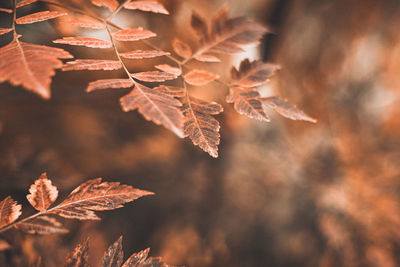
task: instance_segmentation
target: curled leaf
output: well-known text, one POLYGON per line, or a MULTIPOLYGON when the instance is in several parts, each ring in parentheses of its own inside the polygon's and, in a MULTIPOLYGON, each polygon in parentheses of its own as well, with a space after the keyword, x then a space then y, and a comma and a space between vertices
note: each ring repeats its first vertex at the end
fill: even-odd
POLYGON ((56 187, 52 185, 51 180, 48 179, 46 173, 43 173, 31 186, 29 190, 30 194, 26 195, 29 202, 36 210, 41 211, 45 210, 57 199, 58 195, 58 191, 56 187))

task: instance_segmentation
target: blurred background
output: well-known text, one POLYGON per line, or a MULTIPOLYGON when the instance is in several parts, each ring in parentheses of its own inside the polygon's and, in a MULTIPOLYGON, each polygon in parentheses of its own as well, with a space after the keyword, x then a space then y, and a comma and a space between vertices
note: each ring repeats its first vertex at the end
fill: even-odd
MULTIPOLYGON (((277 95, 284 97, 318 120, 317 124, 287 120, 267 111, 273 117, 270 123, 256 122, 238 114, 224 100, 227 91, 224 87, 191 88, 191 93, 223 104, 225 112, 217 117, 221 124, 221 141, 218 159, 214 159, 191 144, 189 139, 181 140, 167 130, 143 119, 137 112, 122 113, 118 101, 129 89, 84 93, 87 83, 98 78, 123 77, 117 72, 58 72, 52 83, 52 99, 45 101, 31 93, 4 83, 0 84, 0 199, 10 195, 23 204, 23 215, 34 213, 25 198, 31 183, 45 170, 61 193, 60 200, 82 182, 90 178, 101 177, 155 192, 154 196, 141 198, 119 210, 98 213, 103 219, 98 222, 65 221, 72 233, 55 236, 33 236, 11 231, 2 236, 14 247, 0 253, 0 266, 26 266, 41 261, 43 266, 61 266, 66 254, 89 236, 91 264, 97 265, 105 249, 120 236, 124 236, 124 255, 150 247, 152 256, 162 256, 168 264, 183 266, 362 266, 400 267, 400 170, 400 2, 396 0, 377 1, 373 0, 267 0, 227 1, 163 0, 171 16, 123 11, 113 21, 122 26, 140 25, 157 33, 158 37, 150 41, 171 52, 171 39, 176 36, 196 47, 196 40, 190 28, 190 16, 193 9, 208 19, 224 5, 228 5, 231 17, 244 15, 270 27, 275 34, 266 35, 259 47, 250 47, 246 54, 224 59, 229 63, 211 65, 211 69, 227 79, 231 64, 235 65, 244 57, 261 58, 281 65, 282 69, 261 92, 264 96, 277 95)), ((49 45, 56 38, 75 34, 75 29, 58 20, 18 27, 22 40, 49 45)), ((78 58, 112 58, 111 51, 64 47, 78 58)), ((132 62, 131 69, 149 70, 158 60, 144 60, 132 62)), ((43 3, 22 8, 21 15, 45 9, 43 3)), ((11 16, 3 12, 0 16, 0 28, 10 25, 11 16)), ((104 31, 81 33, 87 36, 105 37, 104 31)), ((11 36, 2 36, 1 46, 10 41, 11 36)), ((9 8, 11 4, 2 0, 0 7, 9 8)), ((104 9, 94 9, 101 14, 108 15, 104 9)), ((70 0, 74 4, 86 1, 70 0)))

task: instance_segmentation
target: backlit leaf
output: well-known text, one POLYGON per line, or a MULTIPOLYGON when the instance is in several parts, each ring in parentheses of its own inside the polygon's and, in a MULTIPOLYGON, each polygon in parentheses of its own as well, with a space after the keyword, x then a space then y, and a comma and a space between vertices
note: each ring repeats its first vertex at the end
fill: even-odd
POLYGON ((14 200, 9 196, 0 202, 0 228, 2 228, 14 222, 22 214, 21 209, 21 205, 20 205, 14 200))
POLYGON ((192 26, 196 32, 200 39, 201 46, 196 55, 197 56, 208 52, 230 54, 236 53, 245 51, 241 48, 247 44, 257 43, 264 34, 268 32, 266 28, 257 23, 250 21, 243 17, 231 19, 227 19, 227 10, 225 7, 215 15, 212 21, 212 26, 210 32, 208 29, 204 21, 195 13, 192 14, 192 26))
POLYGON ((222 106, 217 103, 213 102, 207 102, 191 97, 190 97, 188 102, 183 105, 182 109, 184 113, 185 118, 184 129, 185 136, 187 136, 192 140, 193 144, 198 146, 213 157, 218 158, 218 145, 220 141, 220 137, 219 132, 220 126, 218 121, 210 115, 216 115, 222 112, 223 110, 222 106))
POLYGON ((165 64, 159 64, 161 65, 157 65, 154 67, 164 72, 170 73, 176 75, 176 76, 180 76, 181 74, 181 69, 176 67, 172 67, 171 65, 165 64))
POLYGON ((67 62, 62 68, 63 71, 80 70, 116 70, 122 68, 122 66, 120 62, 116 60, 111 60, 89 59, 77 59, 79 60, 71 61, 67 62))
POLYGON ((67 198, 62 203, 51 209, 51 212, 63 217, 71 219, 88 220, 98 220, 99 218, 94 211, 111 210, 121 208, 124 204, 132 201, 140 197, 153 194, 152 192, 136 189, 127 185, 122 185, 118 182, 102 182, 100 177, 88 181, 82 184, 72 191, 67 198))
POLYGON ((104 7, 102 6, 106 7, 112 11, 114 11, 118 6, 119 5, 117 0, 91 0, 92 4, 96 5, 94 6, 104 7))
POLYGON ((132 59, 155 58, 153 57, 156 57, 170 55, 170 54, 171 53, 158 50, 136 50, 132 51, 123 53, 120 53, 120 56, 125 58, 132 59))
POLYGON ((48 179, 46 173, 43 173, 31 186, 29 190, 30 194, 26 195, 29 202, 36 210, 41 211, 45 210, 57 199, 58 195, 58 191, 56 187, 52 185, 51 180, 48 179))
POLYGON ((137 82, 135 87, 131 92, 120 99, 122 107, 124 111, 129 111, 137 109, 147 120, 150 120, 159 125, 162 125, 173 132, 177 135, 182 138, 184 137, 182 129, 183 129, 183 116, 182 112, 179 108, 182 104, 172 96, 161 91, 152 89, 138 83, 137 82))
POLYGON ((152 0, 148 1, 131 1, 125 4, 124 7, 124 8, 134 10, 138 10, 156 13, 164 14, 168 15, 169 13, 162 4, 156 1, 152 0))
POLYGON ((192 70, 184 76, 185 81, 189 84, 191 85, 198 86, 202 86, 208 84, 208 83, 213 81, 218 78, 219 78, 219 76, 206 70, 202 69, 196 69, 192 70))
POLYGON ((114 33, 113 36, 116 40, 121 41, 134 41, 151 38, 151 37, 155 37, 157 35, 155 33, 148 30, 145 30, 141 27, 134 29, 126 29, 120 30, 114 33))
POLYGON ((234 107, 236 111, 240 114, 245 115, 251 118, 262 121, 266 121, 266 122, 270 121, 269 117, 264 111, 261 97, 258 91, 253 88, 248 88, 234 87, 230 89, 230 93, 225 100, 229 103, 234 103, 234 107))
POLYGON ((192 55, 192 51, 190 46, 186 43, 176 38, 175 37, 172 43, 173 48, 175 52, 175 53, 184 58, 188 58, 192 55))
POLYGON ((113 243, 107 250, 104 254, 101 265, 103 267, 118 267, 122 265, 123 259, 122 240, 122 236, 120 236, 118 240, 113 243))
POLYGON ((273 109, 281 115, 287 118, 294 120, 301 120, 308 121, 314 123, 318 122, 317 121, 317 120, 309 116, 292 104, 283 99, 276 96, 271 96, 273 97, 268 97, 262 98, 263 103, 268 107, 273 109))
POLYGON ((65 262, 65 267, 89 267, 88 260, 88 253, 89 249, 88 244, 88 240, 87 240, 82 244, 78 244, 75 248, 73 252, 66 257, 65 262))
POLYGON ((104 29, 105 27, 104 23, 102 23, 98 21, 91 19, 76 18, 69 20, 67 23, 72 25, 84 28, 97 29, 104 29))
POLYGON ((5 46, 0 48, 0 82, 9 81, 12 85, 17 86, 21 85, 27 89, 32 91, 47 99, 50 98, 50 88, 51 78, 55 73, 54 69, 60 68, 62 66, 62 62, 57 58, 72 58, 72 55, 62 49, 22 42, 17 39, 5 46))
POLYGON ((19 24, 29 24, 37 22, 45 21, 46 20, 53 19, 58 17, 67 15, 67 13, 66 12, 50 11, 43 11, 39 12, 27 15, 16 19, 16 23, 19 24))
POLYGON ((202 54, 194 56, 195 59, 202 62, 221 62, 221 60, 217 57, 213 55, 207 54, 202 54))
POLYGON ((251 87, 258 86, 269 80, 267 79, 276 73, 276 71, 280 69, 279 65, 267 63, 264 63, 258 60, 250 62, 247 58, 240 63, 239 70, 233 67, 231 70, 231 76, 233 81, 233 85, 237 86, 246 87, 251 87))
POLYGON ((61 234, 66 233, 69 231, 67 229, 63 228, 62 224, 53 217, 47 216, 41 216, 16 224, 16 228, 30 234, 38 234, 42 235, 51 234, 61 234))
POLYGON ((155 90, 156 90, 171 96, 174 97, 181 97, 185 96, 185 89, 180 87, 170 86, 161 85, 152 89, 155 90))
POLYGON ((17 2, 16 8, 22 7, 36 2, 39 0, 23 0, 24 1, 20 1, 18 4, 17 2))
POLYGON ((12 28, 0 28, 0 35, 2 35, 12 31, 12 28))
POLYGON ((0 12, 12 13, 13 11, 14 10, 4 8, 0 8, 0 12))
POLYGON ((86 92, 91 92, 97 90, 107 89, 112 88, 128 88, 133 86, 134 85, 131 79, 106 79, 102 80, 97 80, 89 83, 88 88, 87 86, 86 92))
POLYGON ((168 80, 172 80, 177 78, 177 75, 165 72, 155 71, 147 71, 149 72, 145 72, 133 73, 132 76, 133 77, 136 79, 147 82, 163 82, 168 80))
POLYGON ((112 46, 111 42, 95 38, 89 37, 65 37, 61 39, 57 39, 53 41, 54 43, 63 44, 73 45, 80 46, 84 46, 92 48, 111 48, 112 46))

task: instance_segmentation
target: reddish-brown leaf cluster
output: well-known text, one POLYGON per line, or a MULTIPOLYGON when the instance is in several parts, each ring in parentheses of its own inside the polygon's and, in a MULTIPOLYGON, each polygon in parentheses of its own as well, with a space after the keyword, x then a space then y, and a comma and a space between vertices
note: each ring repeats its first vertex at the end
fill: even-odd
POLYGON ((27 198, 30 204, 40 212, 16 222, 21 214, 21 206, 10 197, 5 198, 0 204, 0 233, 12 227, 19 229, 32 234, 45 234, 64 233, 68 232, 58 220, 55 216, 59 216, 70 219, 89 220, 97 220, 101 219, 95 214, 95 211, 111 210, 119 208, 125 204, 143 196, 154 194, 152 192, 136 189, 127 185, 121 185, 117 182, 102 182, 100 178, 90 180, 75 188, 63 202, 51 208, 58 195, 58 191, 44 172, 31 186, 27 198))
MULTIPOLYGON (((122 28, 110 21, 122 8, 169 15, 169 13, 161 3, 153 0, 145 1, 126 1, 120 4, 115 0, 91 0, 93 5, 108 8, 111 14, 105 18, 83 10, 70 9, 62 4, 55 4, 68 11, 70 25, 102 31, 108 35, 108 40, 84 36, 74 36, 64 37, 54 40, 54 44, 62 44, 92 48, 112 49, 115 58, 78 59, 61 64, 60 58, 72 58, 69 53, 59 48, 52 48, 19 42, 18 35, 14 31, 14 41, 0 49, 0 82, 7 80, 14 85, 21 85, 45 98, 50 98, 50 83, 55 69, 60 68, 64 71, 81 70, 123 70, 124 77, 111 79, 105 78, 90 82, 85 91, 89 92, 111 88, 132 88, 131 92, 120 98, 121 107, 125 111, 138 110, 145 118, 165 127, 180 137, 188 137, 197 145, 212 156, 217 158, 220 139, 218 122, 213 116, 223 111, 219 104, 198 99, 190 95, 190 86, 206 86, 217 80, 220 85, 229 88, 230 92, 226 102, 233 103, 237 112, 262 121, 270 121, 264 110, 264 104, 286 117, 314 122, 314 120, 286 102, 278 101, 278 98, 263 98, 255 87, 262 85, 279 69, 278 65, 256 61, 243 60, 238 69, 233 68, 231 82, 219 81, 219 75, 208 70, 206 66, 193 68, 189 64, 193 59, 203 63, 213 63, 220 62, 219 54, 229 54, 243 52, 244 46, 257 43, 269 29, 243 17, 235 18, 228 18, 228 8, 223 8, 212 17, 210 28, 204 19, 195 12, 192 13, 191 26, 199 40, 199 47, 194 51, 188 43, 173 37, 172 46, 173 50, 182 60, 177 59, 168 52, 160 49, 147 41, 158 34, 140 27, 134 28, 122 28), (175 64, 158 64, 154 66, 157 70, 150 70, 130 72, 124 60, 142 60, 163 56, 175 64), (120 51, 120 41, 124 47, 130 46, 132 41, 140 41, 152 49, 135 49, 124 52, 120 51), (161 85, 151 88, 141 82, 161 83, 178 79, 179 86, 161 85)), ((65 11, 41 11, 16 19, 16 23, 23 24, 41 21, 67 15, 65 11)), ((17 8, 37 1, 27 0, 18 3, 17 8)), ((5 28, 0 30, 0 35, 14 30, 5 28)))
MULTIPOLYGON (((164 263, 161 257, 148 257, 150 250, 149 248, 144 250, 137 253, 133 253, 124 263, 124 255, 122 247, 122 236, 120 236, 118 240, 113 243, 104 253, 103 257, 101 261, 101 266, 106 267, 168 267, 167 263, 164 263)), ((82 244, 78 244, 75 248, 71 254, 69 254, 65 260, 65 266, 72 267, 78 267, 88 266, 88 257, 89 241, 87 240, 82 244)))

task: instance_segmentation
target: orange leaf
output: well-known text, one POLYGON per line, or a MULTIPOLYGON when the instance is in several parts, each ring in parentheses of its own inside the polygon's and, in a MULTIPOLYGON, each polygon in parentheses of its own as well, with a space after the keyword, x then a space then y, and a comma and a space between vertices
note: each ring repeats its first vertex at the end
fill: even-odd
POLYGON ((116 40, 121 41, 135 41, 139 40, 146 39, 156 36, 157 35, 153 32, 147 30, 143 30, 142 26, 138 28, 134 29, 128 29, 120 30, 114 33, 113 35, 116 40))
POLYGON ((0 228, 2 228, 14 222, 22 214, 21 209, 21 205, 20 205, 9 196, 0 202, 0 228))
POLYGON ((120 236, 118 240, 113 243, 107 250, 104 254, 101 265, 103 267, 112 267, 121 266, 123 259, 122 240, 122 236, 120 236))
POLYGON ((298 109, 292 104, 276 96, 271 96, 273 97, 268 97, 262 98, 263 103, 268 107, 273 109, 281 115, 287 118, 294 120, 299 120, 308 121, 314 123, 318 122, 317 121, 317 120, 309 116, 302 111, 298 109))
POLYGON ((112 88, 128 88, 133 86, 135 84, 129 79, 105 79, 103 80, 97 80, 89 83, 88 88, 87 86, 86 92, 91 92, 97 90, 112 88))
POLYGON ((11 245, 6 241, 2 239, 0 239, 0 252, 5 251, 3 250, 7 250, 11 248, 11 245))
POLYGON ((80 46, 84 46, 92 48, 111 48, 112 46, 111 42, 95 38, 89 37, 65 37, 61 39, 57 39, 53 41, 54 43, 63 44, 73 45, 80 46))
POLYGON ((218 121, 210 115, 216 115, 222 112, 223 110, 222 106, 217 103, 213 102, 207 102, 191 97, 190 97, 187 104, 186 102, 182 108, 185 117, 184 130, 185 136, 187 136, 192 140, 193 144, 198 146, 213 157, 218 158, 218 145, 220 141, 220 137, 219 132, 220 126, 218 121))
POLYGON ((171 65, 165 64, 159 64, 161 65, 157 65, 154 67, 162 71, 173 74, 177 76, 180 76, 181 74, 181 70, 180 68, 172 67, 171 65))
POLYGON ((108 8, 112 11, 114 11, 118 6, 119 5, 117 0, 91 0, 92 4, 95 4, 93 5, 101 7, 103 6, 108 8))
POLYGON ((267 32, 266 28, 254 22, 250 21, 243 17, 231 19, 227 19, 227 10, 225 7, 215 15, 212 21, 211 31, 208 30, 204 21, 195 13, 192 14, 192 27, 196 32, 200 39, 201 44, 199 56, 200 55, 207 52, 231 54, 234 53, 243 52, 242 46, 258 42, 263 35, 267 32))
POLYGON ((13 11, 14 10, 4 8, 0 8, 0 12, 12 13, 13 11))
POLYGON ((12 31, 12 28, 0 28, 0 35, 2 35, 12 31))
POLYGON ((240 114, 245 115, 251 118, 262 121, 266 121, 266 122, 270 121, 269 117, 265 112, 261 101, 261 97, 258 91, 253 88, 247 88, 235 87, 230 89, 230 95, 227 96, 226 101, 229 103, 234 103, 234 107, 236 111, 240 114))
POLYGON ((7 80, 14 86, 22 85, 27 89, 32 91, 47 99, 50 98, 50 89, 51 77, 55 74, 54 69, 60 68, 62 66, 62 62, 57 58, 73 58, 69 53, 62 49, 27 43, 21 42, 17 39, 0 49, 0 82, 3 82, 7 80))
POLYGON ((68 21, 67 23, 72 25, 84 28, 99 29, 104 29, 105 27, 106 26, 102 23, 95 20, 90 19, 76 18, 68 21))
POLYGON ((185 81, 189 84, 196 86, 200 86, 205 85, 212 81, 213 81, 219 77, 219 76, 213 73, 211 73, 206 70, 198 69, 194 69, 184 76, 185 81))
MULTIPOLYGON (((137 253, 133 253, 122 266, 123 267, 141 266, 149 266, 149 265, 146 265, 145 265, 146 259, 147 258, 150 251, 150 249, 148 248, 146 249, 141 251, 137 253)), ((161 265, 161 264, 157 266, 165 267, 165 265, 161 265)), ((152 266, 154 265, 150 265, 151 267, 152 266)), ((150 257, 149 261, 151 259, 150 257)))
POLYGON ((122 66, 120 62, 116 60, 111 60, 89 59, 77 59, 79 60, 71 61, 67 62, 62 68, 63 71, 80 70, 116 70, 122 68, 122 66))
POLYGON ((67 15, 67 13, 66 12, 50 11, 43 11, 35 13, 25 16, 21 17, 17 19, 16 18, 16 23, 19 24, 29 24, 37 22, 45 21, 46 20, 53 19, 58 17, 67 15))
POLYGON ((29 190, 30 194, 26 195, 29 202, 36 210, 41 211, 45 210, 57 199, 58 195, 58 191, 56 187, 52 185, 51 180, 48 179, 46 173, 43 173, 31 186, 29 190))
POLYGON ((233 67, 231 70, 231 76, 233 81, 233 85, 237 86, 246 87, 251 87, 258 86, 267 81, 268 81, 268 78, 275 74, 276 71, 280 69, 279 65, 267 63, 264 63, 258 60, 250 62, 249 59, 245 59, 240 63, 239 70, 233 67))
POLYGON ((152 89, 155 90, 156 90, 168 95, 172 96, 173 97, 181 97, 185 96, 185 89, 180 87, 170 86, 161 85, 152 89))
POLYGON ((47 216, 40 216, 30 220, 18 223, 16 226, 16 228, 30 234, 38 234, 42 235, 49 234, 61 234, 66 233, 69 231, 61 226, 63 225, 53 217, 47 216))
POLYGON ((188 58, 192 55, 192 51, 190 46, 186 43, 176 38, 174 38, 172 45, 175 52, 180 56, 184 58, 188 58))
POLYGON ((57 206, 51 209, 51 212, 63 217, 71 219, 88 220, 96 220, 100 218, 93 211, 111 210, 121 208, 124 204, 132 201, 140 197, 155 194, 151 192, 137 189, 127 185, 122 185, 118 182, 102 182, 100 178, 89 180, 82 184, 73 190, 67 198, 67 199, 57 206))
POLYGON ((170 54, 171 53, 158 50, 137 50, 128 52, 122 53, 120 53, 120 56, 126 58, 131 59, 135 59, 152 58, 161 56, 170 55, 170 54))
POLYGON ((184 137, 182 129, 183 125, 183 116, 182 112, 179 108, 182 104, 170 95, 158 90, 151 89, 136 82, 135 88, 131 92, 120 99, 123 110, 128 111, 137 109, 147 120, 150 120, 159 125, 161 124, 168 129, 172 131, 177 135, 182 138, 184 137))
POLYGON ((194 56, 195 59, 202 62, 221 62, 221 60, 217 57, 213 55, 207 54, 202 54, 194 56))
POLYGON ((130 1, 124 5, 124 8, 134 10, 149 11, 147 12, 159 13, 168 15, 169 13, 162 4, 156 1, 130 1))
POLYGON ((177 75, 165 72, 155 71, 147 71, 149 72, 145 72, 133 73, 132 76, 133 77, 139 80, 147 82, 163 82, 168 80, 172 80, 177 78, 177 75))
POLYGON ((89 249, 88 244, 88 240, 87 240, 82 244, 84 245, 79 244, 77 245, 72 253, 68 254, 65 260, 65 267, 87 267, 89 266, 88 261, 88 253, 89 249))
POLYGON ((16 8, 22 7, 36 2, 39 0, 24 0, 20 2, 16 5, 16 8))

